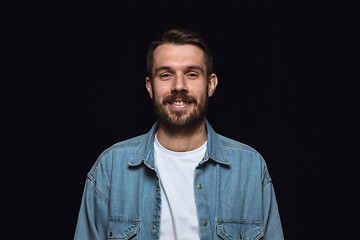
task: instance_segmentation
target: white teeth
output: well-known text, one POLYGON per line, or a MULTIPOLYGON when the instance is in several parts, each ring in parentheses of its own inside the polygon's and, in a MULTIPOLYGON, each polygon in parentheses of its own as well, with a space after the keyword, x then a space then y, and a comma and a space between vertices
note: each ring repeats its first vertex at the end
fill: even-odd
POLYGON ((173 102, 174 105, 181 105, 185 104, 185 102, 173 102))

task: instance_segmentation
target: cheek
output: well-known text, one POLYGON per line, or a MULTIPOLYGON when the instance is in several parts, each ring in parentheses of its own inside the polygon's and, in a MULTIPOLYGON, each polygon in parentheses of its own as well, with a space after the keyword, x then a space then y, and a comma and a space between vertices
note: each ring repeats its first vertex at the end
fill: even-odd
POLYGON ((162 89, 154 88, 153 89, 153 101, 157 102, 161 102, 165 95, 165 93, 161 91, 160 90, 162 89))
POLYGON ((159 96, 166 94, 170 91, 169 86, 167 86, 167 85, 163 83, 164 84, 153 84, 152 91, 153 89, 153 94, 159 96))
POLYGON ((204 98, 208 97, 209 93, 210 93, 207 85, 205 86, 201 85, 203 86, 199 87, 198 91, 196 92, 198 92, 198 96, 200 96, 200 98, 204 98))

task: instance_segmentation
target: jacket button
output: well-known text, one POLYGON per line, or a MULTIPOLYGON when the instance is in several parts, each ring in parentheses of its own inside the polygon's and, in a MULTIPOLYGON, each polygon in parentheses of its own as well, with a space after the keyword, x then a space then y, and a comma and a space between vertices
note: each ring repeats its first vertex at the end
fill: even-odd
POLYGON ((201 189, 202 187, 201 183, 200 185, 199 183, 197 186, 198 189, 201 189))
POLYGON ((152 229, 156 229, 156 225, 154 225, 153 224, 152 229))
POLYGON ((207 226, 207 221, 203 221, 202 224, 203 226, 207 226))

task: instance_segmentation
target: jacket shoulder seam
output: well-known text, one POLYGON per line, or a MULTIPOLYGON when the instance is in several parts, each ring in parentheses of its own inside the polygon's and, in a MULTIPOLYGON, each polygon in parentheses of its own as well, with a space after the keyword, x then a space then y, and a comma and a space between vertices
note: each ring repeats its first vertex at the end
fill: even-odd
POLYGON ((126 140, 121 142, 119 142, 113 145, 102 152, 99 157, 100 158, 105 155, 106 155, 110 152, 114 150, 125 148, 134 148, 139 146, 141 142, 141 140, 140 139, 132 142, 130 142, 131 138, 130 140, 126 140))
POLYGON ((260 156, 260 153, 253 148, 243 143, 233 140, 230 139, 231 142, 222 139, 221 141, 223 145, 223 146, 237 149, 249 152, 259 154, 260 156))
POLYGON ((125 149, 130 147, 131 148, 135 148, 139 146, 144 135, 140 135, 131 139, 125 140, 117 143, 111 146, 105 150, 98 156, 97 160, 93 166, 88 174, 88 178, 89 177, 92 179, 94 179, 94 177, 92 173, 96 170, 102 158, 104 158, 113 151, 120 149, 125 149))

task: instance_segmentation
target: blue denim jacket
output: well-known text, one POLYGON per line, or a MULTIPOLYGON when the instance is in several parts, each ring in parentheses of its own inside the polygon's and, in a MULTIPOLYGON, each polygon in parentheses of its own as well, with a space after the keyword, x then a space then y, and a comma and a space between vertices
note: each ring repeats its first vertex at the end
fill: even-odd
MULTIPOLYGON (((236 239, 253 240, 262 239, 279 240, 283 239, 283 234, 272 182, 265 163, 260 154, 248 146, 215 133, 210 124, 206 121, 207 133, 207 149, 204 157, 195 169, 194 192, 199 224, 200 238, 205 240, 216 239, 236 239)), ((74 239, 79 240, 94 239, 158 239, 159 235, 161 203, 158 174, 154 162, 154 138, 157 127, 157 122, 148 133, 116 144, 104 151, 98 159, 87 176, 74 239)))

